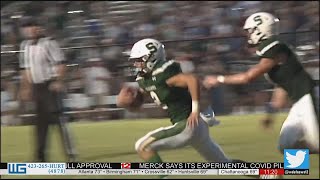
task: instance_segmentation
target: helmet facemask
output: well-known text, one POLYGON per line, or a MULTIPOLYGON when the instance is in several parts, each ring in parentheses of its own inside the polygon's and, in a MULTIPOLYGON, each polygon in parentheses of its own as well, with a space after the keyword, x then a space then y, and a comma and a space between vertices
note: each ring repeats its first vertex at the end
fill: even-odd
POLYGON ((262 33, 261 33, 260 29, 256 26, 251 28, 245 29, 245 32, 246 30, 248 40, 247 40, 249 47, 253 47, 255 46, 263 40, 266 39, 266 35, 262 33))
POLYGON ((132 70, 136 76, 138 74, 143 76, 144 75, 150 73, 154 67, 156 63, 157 59, 155 57, 154 59, 154 54, 148 54, 150 55, 146 55, 140 58, 133 58, 129 60, 133 62, 133 66, 132 70))

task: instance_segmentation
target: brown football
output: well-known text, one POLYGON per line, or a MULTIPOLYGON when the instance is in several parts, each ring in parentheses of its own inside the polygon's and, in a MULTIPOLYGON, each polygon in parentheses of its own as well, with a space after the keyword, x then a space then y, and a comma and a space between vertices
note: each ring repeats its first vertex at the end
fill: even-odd
POLYGON ((130 111, 135 111, 139 110, 143 103, 143 96, 142 92, 140 92, 138 88, 134 87, 126 86, 124 86, 121 90, 117 98, 117 106, 120 107, 128 109, 130 111))
POLYGON ((142 106, 144 101, 143 94, 142 92, 137 89, 137 94, 135 98, 133 98, 132 102, 128 107, 127 109, 130 111, 134 111, 132 112, 140 110, 141 106, 142 106))

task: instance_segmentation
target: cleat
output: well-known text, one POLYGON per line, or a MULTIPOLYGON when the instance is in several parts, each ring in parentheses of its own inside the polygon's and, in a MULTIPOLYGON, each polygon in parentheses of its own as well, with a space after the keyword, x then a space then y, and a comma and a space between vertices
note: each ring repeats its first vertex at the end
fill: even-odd
POLYGON ((200 117, 210 126, 208 127, 216 126, 220 124, 220 121, 215 118, 215 116, 214 112, 210 106, 206 109, 206 111, 204 112, 200 112, 200 117))

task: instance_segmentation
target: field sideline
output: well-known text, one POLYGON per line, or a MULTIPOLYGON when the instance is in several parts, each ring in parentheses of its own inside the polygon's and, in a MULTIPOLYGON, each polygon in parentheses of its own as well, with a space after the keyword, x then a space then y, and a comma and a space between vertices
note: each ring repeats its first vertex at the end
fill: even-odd
MULTIPOLYGON (((111 121, 70 123, 71 127, 76 143, 79 154, 79 161, 84 162, 139 162, 141 161, 135 152, 134 147, 135 142, 149 131, 164 126, 170 126, 169 119, 150 119, 148 120, 127 120, 111 121)), ((259 121, 263 116, 257 115, 220 116, 221 124, 218 126, 210 128, 211 137, 222 146, 226 154, 232 158, 240 159, 252 162, 283 162, 283 156, 277 151, 277 142, 280 129, 286 114, 279 114, 273 130, 269 131, 264 131, 260 126, 259 121)), ((1 127, 1 162, 31 162, 33 158, 33 135, 32 126, 19 126, 15 127, 1 127)), ((188 147, 187 148, 162 152, 160 154, 165 162, 205 162, 192 148, 188 147)), ((45 179, 50 178, 54 179, 59 178, 85 179, 86 178, 115 178, 120 179, 127 178, 158 178, 155 176, 3 176, 1 178, 36 178, 45 179)), ((48 137, 52 140, 49 145, 50 162, 65 162, 65 157, 60 142, 60 137, 55 134, 48 137)), ((312 155, 310 158, 310 176, 286 176, 283 178, 297 178, 301 179, 306 178, 319 178, 319 155, 312 155)), ((207 179, 220 178, 248 179, 244 176, 170 176, 167 178, 205 178, 207 179)), ((59 128, 52 128, 51 131, 57 131, 59 128)))

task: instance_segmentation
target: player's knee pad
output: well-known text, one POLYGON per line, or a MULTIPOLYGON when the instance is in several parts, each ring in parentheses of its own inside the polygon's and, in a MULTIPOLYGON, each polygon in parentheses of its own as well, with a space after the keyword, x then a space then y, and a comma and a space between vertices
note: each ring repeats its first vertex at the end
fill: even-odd
POLYGON ((295 126, 287 126, 283 128, 280 133, 278 148, 281 153, 283 153, 283 150, 286 149, 295 148, 295 147, 300 140, 302 139, 303 135, 303 131, 301 127, 295 126))

